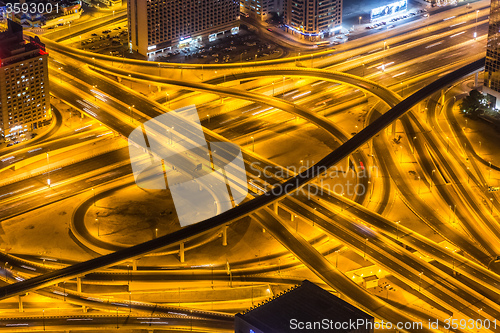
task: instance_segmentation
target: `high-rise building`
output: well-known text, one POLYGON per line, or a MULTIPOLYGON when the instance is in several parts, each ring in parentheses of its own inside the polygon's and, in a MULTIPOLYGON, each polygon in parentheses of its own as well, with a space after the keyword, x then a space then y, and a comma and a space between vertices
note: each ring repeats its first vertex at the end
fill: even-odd
POLYGON ((485 67, 483 92, 488 94, 493 101, 492 105, 500 109, 500 40, 500 0, 491 0, 491 8, 489 20, 489 27, 487 43, 486 62, 485 67))
POLYGON ((181 47, 204 41, 211 41, 216 39, 218 35, 228 33, 237 33, 239 29, 239 0, 128 0, 128 20, 130 45, 133 50, 148 56, 177 46, 181 47))
POLYGON ((342 0, 285 0, 284 19, 286 27, 290 33, 299 35, 306 39, 313 40, 319 40, 325 37, 329 37, 337 31, 341 29, 342 19, 342 0))
POLYGON ((245 14, 262 20, 266 20, 271 18, 271 13, 277 13, 279 14, 283 12, 283 0, 240 0, 240 11, 245 14))
POLYGON ((8 30, 0 34, 0 136, 11 138, 40 127, 49 123, 51 118, 47 59, 48 55, 45 51, 45 47, 37 38, 28 43, 23 38, 23 30, 22 26, 8 19, 8 30))

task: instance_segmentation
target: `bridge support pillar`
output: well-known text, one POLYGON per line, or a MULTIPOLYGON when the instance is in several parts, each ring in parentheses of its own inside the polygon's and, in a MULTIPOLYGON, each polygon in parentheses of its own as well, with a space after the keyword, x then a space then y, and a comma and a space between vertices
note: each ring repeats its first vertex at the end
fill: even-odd
POLYGON ((275 214, 278 215, 278 203, 274 203, 273 205, 273 209, 275 214))
POLYGON ((397 121, 394 121, 392 124, 392 134, 395 139, 396 136, 396 129, 397 121))
POLYGON ((77 292, 81 293, 82 291, 81 277, 77 277, 77 292))
POLYGON ((347 157, 345 160, 345 169, 343 170, 346 175, 350 170, 350 166, 351 160, 350 162, 350 157, 347 157))
POLYGON ((20 312, 24 312, 23 305, 22 296, 20 295, 18 295, 19 311, 20 312))
POLYGON ((87 313, 88 308, 84 305, 82 305, 82 309, 83 313, 87 313))
POLYGON ((476 72, 474 78, 474 87, 478 87, 479 83, 478 85, 478 74, 480 73, 476 72))
POLYGON ((181 264, 182 263, 184 263, 185 259, 185 253, 184 246, 184 242, 181 242, 180 244, 180 248, 179 255, 181 264))
POLYGON ((227 225, 223 227, 222 240, 222 244, 223 246, 227 246, 227 230, 228 226, 227 225))
POLYGON ((133 269, 133 271, 137 271, 137 261, 138 261, 137 259, 133 259, 132 263, 133 269))
POLYGON ((295 216, 292 212, 291 214, 291 221, 292 223, 295 219, 295 216))

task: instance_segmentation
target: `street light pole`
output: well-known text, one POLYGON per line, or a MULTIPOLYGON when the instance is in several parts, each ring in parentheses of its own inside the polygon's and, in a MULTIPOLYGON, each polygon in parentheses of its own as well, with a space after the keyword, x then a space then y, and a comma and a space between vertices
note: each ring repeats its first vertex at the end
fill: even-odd
POLYGON ((136 106, 134 105, 130 106, 129 107, 130 120, 133 124, 132 112, 132 108, 133 108, 136 106))
POLYGON ((475 41, 477 37, 477 25, 479 10, 477 10, 476 13, 476 22, 474 36, 475 41))
POLYGON ((47 161, 47 182, 49 189, 51 184, 50 179, 50 175, 49 158, 49 152, 46 153, 47 161))
POLYGON ((366 250, 368 238, 365 238, 364 249, 363 257, 366 261, 366 250))
POLYGON ((282 86, 282 99, 284 99, 284 91, 285 87, 284 89, 285 85, 285 76, 283 76, 283 80, 282 83, 283 81, 282 86))

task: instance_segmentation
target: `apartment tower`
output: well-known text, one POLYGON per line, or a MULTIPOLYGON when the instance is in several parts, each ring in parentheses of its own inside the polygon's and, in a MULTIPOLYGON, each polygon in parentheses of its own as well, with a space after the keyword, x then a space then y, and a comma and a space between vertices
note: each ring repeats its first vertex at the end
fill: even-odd
POLYGON ((27 43, 23 38, 23 30, 22 26, 8 19, 8 29, 0 34, 0 136, 7 138, 22 136, 25 132, 30 131, 50 123, 51 116, 49 92, 48 67, 47 61, 48 55, 45 51, 45 46, 36 38, 27 43))
POLYGON ((222 35, 230 33, 237 33, 239 28, 239 0, 128 0, 128 13, 129 39, 131 49, 147 56, 176 47, 190 46, 203 41, 211 41, 222 35))
POLYGON ((333 34, 337 31, 341 29, 342 19, 342 0, 285 0, 284 21, 289 32, 310 40, 318 41, 333 34))

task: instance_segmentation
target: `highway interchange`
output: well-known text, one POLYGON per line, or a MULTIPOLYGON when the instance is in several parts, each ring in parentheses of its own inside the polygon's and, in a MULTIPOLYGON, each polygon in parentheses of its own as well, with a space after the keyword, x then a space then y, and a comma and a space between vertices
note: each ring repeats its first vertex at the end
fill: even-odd
MULTIPOLYGON (((175 279, 180 282, 193 279, 205 283, 228 280, 224 264, 211 269, 184 267, 166 274, 157 267, 130 272, 123 263, 157 250, 167 253, 176 252, 179 242, 194 243, 194 249, 208 241, 226 225, 249 214, 327 286, 378 318, 395 322, 446 318, 440 315, 403 308, 370 293, 333 265, 334 255, 316 250, 283 216, 286 211, 298 217, 390 273, 409 286, 418 297, 446 309, 457 318, 500 319, 498 292, 500 285, 497 266, 490 264, 500 252, 498 234, 498 200, 492 201, 491 212, 479 199, 487 196, 484 176, 474 160, 475 174, 468 169, 458 144, 447 150, 449 143, 438 130, 436 108, 442 99, 449 105, 453 99, 449 92, 442 97, 440 91, 481 69, 487 23, 487 6, 482 6, 476 29, 475 16, 462 12, 460 6, 444 13, 426 26, 412 28, 404 34, 391 31, 352 41, 327 54, 249 65, 178 68, 171 64, 150 64, 133 61, 118 68, 109 63, 107 56, 96 56, 97 62, 84 53, 46 41, 52 57, 50 67, 52 94, 111 129, 116 134, 126 138, 136 126, 169 110, 196 101, 201 114, 209 114, 202 121, 207 141, 233 141, 242 146, 249 179, 256 179, 266 166, 280 167, 260 154, 247 138, 259 142, 273 139, 269 134, 300 131, 310 123, 328 133, 323 143, 329 151, 306 175, 285 179, 269 172, 262 181, 274 189, 290 184, 295 189, 314 179, 321 165, 330 167, 349 156, 354 165, 377 166, 382 176, 374 191, 383 198, 375 207, 368 192, 350 197, 325 191, 311 197, 298 194, 284 197, 273 190, 216 217, 130 248, 121 249, 105 244, 94 236, 83 245, 108 254, 88 261, 47 269, 35 260, 15 264, 15 256, 4 258, 12 265, 10 285, 0 288, 0 297, 6 298, 34 291, 71 302, 94 309, 117 312, 101 318, 80 316, 74 320, 33 317, 0 320, 7 331, 14 326, 54 327, 95 325, 104 328, 125 325, 135 328, 150 324, 152 320, 141 321, 139 314, 149 312, 153 304, 142 310, 124 294, 122 300, 111 306, 104 306, 97 296, 74 291, 71 299, 61 285, 81 276, 86 283, 107 281, 111 273, 114 281, 137 281, 175 279), (453 251, 407 227, 384 217, 396 197, 400 198, 419 219, 455 247, 453 251), (418 103, 398 124, 404 137, 415 139, 404 142, 405 149, 417 152, 418 187, 401 169, 402 152, 395 153, 389 144, 390 136, 383 129, 418 103), (116 75, 134 83, 149 82, 168 90, 175 86, 175 91, 154 101, 132 91, 126 83, 115 82, 116 75), (362 121, 340 127, 330 117, 361 104, 366 113, 362 121), (448 210, 444 215, 435 207, 453 207, 454 221, 460 221, 460 229, 448 222, 448 210), (421 187, 436 194, 432 205, 420 195, 421 187), (225 109, 216 106, 222 102, 233 107, 225 109), (411 95, 424 87, 432 87, 427 91, 411 95), (129 321, 128 310, 138 314, 129 321), (454 72, 475 60, 474 65, 454 72), (420 259, 416 253, 427 255, 427 260, 420 259), (478 34, 476 41, 471 37, 475 30, 478 34), (259 170, 249 167, 256 163, 260 166, 259 170), (168 77, 157 76, 168 71, 168 77), (273 204, 274 209, 261 208, 273 204)), ((125 185, 117 180, 131 174, 127 148, 121 148, 51 171, 52 186, 47 188, 44 174, 2 186, 2 218, 13 217, 83 193, 87 197, 74 210, 93 205, 92 189, 104 183, 111 188, 125 185)), ((197 327, 213 331, 231 331, 231 324, 226 315, 214 313, 201 319, 181 307, 175 307, 190 318, 163 319, 155 324, 169 329, 197 327)), ((232 282, 254 281, 295 284, 297 280, 288 281, 279 274, 287 266, 264 269, 252 267, 238 269, 238 263, 232 263, 232 282)), ((44 152, 87 136, 79 133, 59 141, 36 143, 44 152)), ((176 163, 191 171, 198 161, 181 157, 176 163)), ((376 185, 361 177, 355 181, 368 187, 376 185)), ((12 148, 1 155, 7 158, 15 153, 12 148)), ((79 215, 75 213, 73 222, 76 227, 79 215)))

